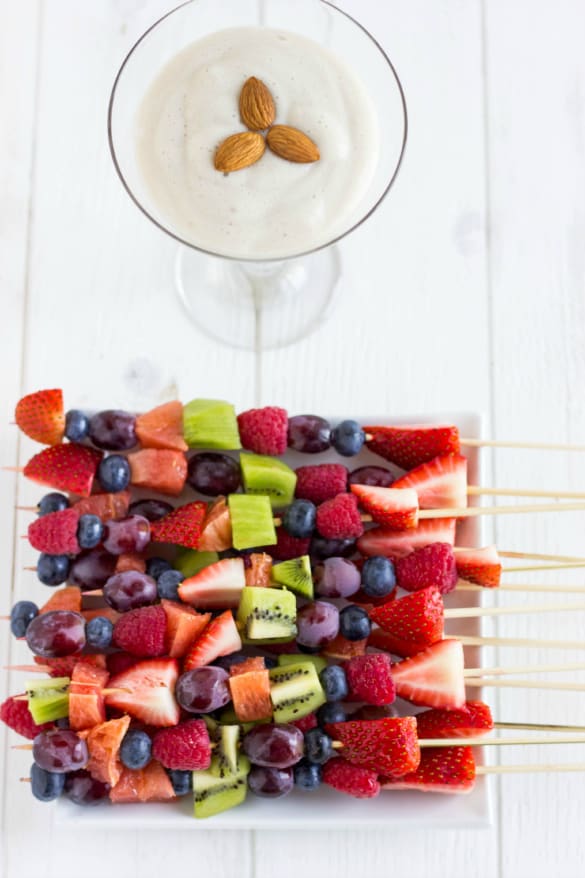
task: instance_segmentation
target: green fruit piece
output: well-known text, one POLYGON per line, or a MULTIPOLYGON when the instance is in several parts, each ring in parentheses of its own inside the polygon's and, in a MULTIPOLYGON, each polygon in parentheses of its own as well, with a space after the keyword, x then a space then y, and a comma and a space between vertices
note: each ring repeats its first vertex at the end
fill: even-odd
POLYGON ((230 705, 221 710, 219 717, 219 725, 233 725, 238 723, 238 719, 236 715, 232 705, 230 705))
POLYGON ((296 622, 296 602, 294 594, 284 589, 276 589, 246 586, 242 591, 237 614, 237 621, 246 641, 257 643, 286 642, 294 639, 297 633, 296 622))
POLYGON ((28 708, 35 723, 39 725, 48 722, 67 717, 69 712, 69 697, 68 692, 70 681, 70 677, 58 677, 46 680, 30 680, 25 683, 25 690, 28 697, 28 708))
POLYGON ((279 667, 286 667, 295 664, 305 662, 313 664, 318 674, 329 664, 326 659, 318 655, 286 654, 280 654, 277 659, 279 667))
POLYGON ((274 565, 271 569, 271 578, 274 584, 286 587, 295 593, 305 598, 312 599, 314 595, 313 580, 309 556, 305 555, 297 558, 287 560, 274 565))
POLYGON ((312 663, 300 661, 295 664, 274 668, 269 671, 271 686, 271 698, 274 709, 274 723, 287 723, 300 718, 314 711, 326 701, 325 694, 320 683, 316 668, 312 663))
POLYGON ((211 762, 210 768, 204 771, 193 771, 194 816, 199 819, 209 817, 230 809, 242 803, 246 799, 247 786, 246 777, 250 770, 250 762, 244 755, 240 755, 238 759, 235 773, 228 771, 219 757, 214 757, 211 762))
POLYGON ((277 540, 270 500, 267 496, 255 496, 243 494, 231 494, 228 499, 229 508, 232 530, 232 540, 234 548, 240 550, 276 544, 277 540))
POLYGON ((217 552, 198 551, 189 549, 185 549, 178 554, 174 563, 174 567, 183 574, 184 578, 189 578, 197 573, 201 570, 219 560, 219 556, 217 552))
POLYGON ((238 746, 240 735, 240 724, 224 725, 219 727, 218 748, 218 756, 224 769, 231 773, 237 773, 238 767, 238 746))
POLYGON ((242 471, 245 493, 250 494, 269 495, 273 509, 289 505, 293 501, 297 478, 295 473, 291 468, 281 461, 272 457, 242 452, 240 456, 240 464, 242 471))
POLYGON ((189 447, 228 450, 236 450, 241 448, 236 414, 233 405, 224 401, 195 399, 183 407, 183 424, 184 438, 189 447))
POLYGON ((214 741, 217 740, 217 737, 219 725, 218 721, 212 717, 208 715, 204 715, 201 717, 205 723, 210 739, 214 741))

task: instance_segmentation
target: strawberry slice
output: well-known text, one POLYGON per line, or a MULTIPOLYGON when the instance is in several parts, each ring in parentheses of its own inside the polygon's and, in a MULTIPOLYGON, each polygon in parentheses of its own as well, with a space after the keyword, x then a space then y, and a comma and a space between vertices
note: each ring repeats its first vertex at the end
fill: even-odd
POLYGON ((151 538, 153 542, 169 543, 197 550, 207 507, 207 503, 196 501, 175 509, 159 520, 151 523, 151 538))
POLYGON ((440 455, 460 453, 459 431, 456 426, 431 425, 421 425, 384 426, 364 426, 364 431, 372 437, 367 443, 369 449, 403 469, 408 470, 427 462, 440 455))
POLYGON ((212 620, 195 642, 189 651, 184 663, 184 670, 188 671, 208 664, 220 656, 228 655, 241 649, 242 645, 238 630, 231 612, 227 609, 224 613, 212 620))
POLYGON ((183 437, 183 404, 179 401, 172 401, 161 405, 144 414, 139 415, 136 419, 135 428, 138 441, 144 448, 169 449, 184 452, 189 449, 183 437))
POLYGON ((196 639, 200 635, 211 619, 211 613, 199 614, 190 607, 186 607, 175 601, 162 599, 161 604, 166 614, 167 620, 166 638, 168 655, 174 658, 180 658, 184 656, 196 639))
POLYGON ((384 775, 400 776, 416 771, 420 761, 420 750, 418 742, 416 720, 414 716, 366 721, 361 720, 327 724, 324 729, 335 741, 339 741, 344 745, 341 751, 343 758, 354 764, 363 766, 384 775))
POLYGON ((464 707, 465 702, 464 665, 463 648, 461 642, 455 639, 444 639, 421 652, 392 666, 392 673, 397 695, 416 704, 438 708, 456 709, 464 707))
POLYGON ((398 531, 417 527, 419 506, 416 491, 408 488, 400 489, 359 485, 351 485, 351 490, 357 497, 360 505, 363 510, 371 515, 375 522, 393 531, 398 531))
POLYGON ((393 488, 412 489, 416 491, 421 509, 447 508, 452 507, 459 508, 467 506, 467 459, 459 454, 448 454, 439 456, 413 469, 393 483, 393 488))
POLYGON ((141 450, 128 454, 128 461, 130 465, 132 485, 172 496, 179 496, 184 488, 187 475, 187 461, 184 453, 180 451, 161 449, 146 448, 141 450))
POLYGON ((17 404, 15 410, 15 421, 21 431, 34 440, 40 443, 51 446, 59 444, 63 439, 65 423, 62 389, 50 389, 40 391, 24 396, 17 404))
POLYGON ((101 453, 94 449, 72 443, 67 443, 46 448, 31 458, 24 468, 23 472, 24 476, 38 483, 81 496, 90 496, 97 468, 102 457, 101 453))
POLYGON ((454 544, 455 538, 456 519, 434 519, 422 520, 416 528, 407 529, 403 531, 394 531, 381 527, 377 527, 365 532, 357 541, 357 549, 366 557, 381 555, 391 558, 401 558, 417 549, 435 542, 454 544))
POLYGON ((180 710, 173 693, 179 670, 177 661, 172 658, 158 658, 136 662, 133 666, 111 678, 109 682, 109 690, 115 689, 120 690, 106 695, 106 704, 126 712, 131 716, 149 725, 164 727, 177 725, 180 715, 180 710))
POLYGON ((68 508, 39 517, 28 526, 28 539, 31 546, 38 551, 52 555, 71 554, 78 554, 81 550, 77 537, 79 514, 75 508, 68 508))
POLYGON ((179 586, 179 597, 185 602, 196 608, 205 609, 219 609, 236 608, 239 604, 242 590, 246 583, 244 562, 242 558, 231 558, 218 561, 204 568, 195 575, 184 580, 179 586))
POLYGON ((370 618, 383 629, 386 638, 377 642, 373 631, 369 639, 369 646, 380 646, 390 652, 399 655, 412 656, 443 639, 443 620, 444 604, 440 593, 436 587, 432 586, 425 589, 415 592, 397 600, 392 600, 381 606, 373 607, 370 612, 370 618))
POLYGON ((381 788, 389 790, 404 790, 413 789, 426 792, 447 793, 467 793, 473 788, 475 780, 475 764, 472 747, 462 747, 424 748, 421 752, 420 763, 416 771, 397 779, 385 777, 380 778, 381 788))
POLYGON ((209 508, 205 517, 198 548, 202 551, 220 552, 232 548, 232 530, 230 512, 225 497, 219 495, 209 508))
POLYGON ((455 552, 455 562, 459 578, 488 588, 494 588, 500 585, 502 568, 496 546, 492 545, 482 548, 457 548, 455 552))
POLYGON ((97 515, 104 523, 112 519, 123 518, 127 515, 131 498, 129 491, 122 491, 117 493, 112 493, 96 494, 78 501, 72 507, 77 511, 79 515, 90 514, 97 515))
POLYGON ((494 724, 489 706, 481 701, 467 701, 463 707, 457 710, 431 709, 418 714, 416 718, 419 739, 447 738, 458 737, 474 737, 493 730, 494 724))

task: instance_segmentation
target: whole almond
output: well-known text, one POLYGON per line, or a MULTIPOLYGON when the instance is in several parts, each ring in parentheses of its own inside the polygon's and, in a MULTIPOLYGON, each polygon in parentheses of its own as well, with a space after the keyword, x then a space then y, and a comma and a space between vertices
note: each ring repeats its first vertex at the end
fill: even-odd
POLYGON ((265 142, 263 136, 254 132, 247 131, 231 135, 219 145, 215 153, 214 160, 215 168, 219 171, 228 173, 248 167, 258 161, 265 152, 265 142))
POLYGON ((320 159, 320 153, 318 147, 308 136, 298 129, 284 125, 276 125, 270 129, 266 137, 269 148, 278 156, 289 161, 300 163, 311 163, 320 159))
POLYGON ((244 84, 241 91, 239 101, 239 109, 242 122, 250 129, 254 131, 266 130, 274 123, 276 112, 274 100, 268 87, 260 80, 255 77, 250 77, 244 84))

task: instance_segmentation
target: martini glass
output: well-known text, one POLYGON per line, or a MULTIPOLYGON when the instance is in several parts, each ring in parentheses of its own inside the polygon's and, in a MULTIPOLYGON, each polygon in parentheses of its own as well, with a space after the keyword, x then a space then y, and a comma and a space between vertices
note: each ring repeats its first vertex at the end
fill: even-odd
POLYGON ((371 34, 351 16, 324 0, 189 0, 159 19, 142 35, 125 58, 113 84, 108 113, 108 135, 112 157, 123 186, 136 205, 157 226, 180 243, 175 268, 176 289, 191 320, 207 335, 230 346, 258 351, 281 347, 299 340, 320 326, 330 313, 342 271, 338 242, 368 219, 387 194, 397 176, 406 144, 407 116, 403 87, 389 58, 371 34), (371 98, 378 118, 380 145, 376 166, 367 190, 332 239, 304 252, 283 254, 283 258, 243 259, 228 252, 212 252, 185 238, 157 206, 142 175, 136 152, 136 119, 145 92, 160 70, 177 54, 192 43, 219 30, 236 27, 268 27, 295 32, 314 41, 351 62, 371 98))

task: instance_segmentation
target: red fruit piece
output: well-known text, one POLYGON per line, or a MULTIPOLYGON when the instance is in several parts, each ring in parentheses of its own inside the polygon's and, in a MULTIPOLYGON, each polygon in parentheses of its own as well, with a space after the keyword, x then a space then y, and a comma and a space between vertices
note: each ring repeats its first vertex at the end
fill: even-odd
POLYGON ((325 730, 334 740, 343 743, 343 758, 350 762, 370 769, 378 774, 399 776, 415 771, 420 761, 420 751, 417 735, 417 726, 415 716, 387 718, 369 721, 361 720, 325 725, 325 730))
POLYGON ((391 666, 397 695, 415 704, 437 708, 458 709, 463 707, 465 703, 464 667, 463 648, 459 640, 452 639, 444 639, 416 655, 391 666))
POLYGON ((318 726, 318 721, 315 713, 310 713, 305 716, 297 720, 293 720, 290 724, 298 728, 304 733, 318 726))
POLYGON ((351 490, 358 499, 360 507, 372 517, 374 521, 386 528, 398 531, 417 527, 418 521, 418 500, 416 492, 410 489, 403 489, 357 485, 351 485, 351 490))
POLYGON ((264 658, 250 658, 241 663, 233 666, 230 670, 229 686, 235 712, 238 719, 242 722, 254 722, 272 718, 272 704, 270 696, 270 683, 269 674, 265 667, 264 658))
POLYGON ((229 670, 230 677, 247 674, 248 672, 262 671, 266 669, 265 661, 263 657, 259 656, 244 658, 244 661, 238 662, 232 665, 229 670))
POLYGON ((366 557, 382 555, 393 559, 403 557, 417 549, 435 542, 443 542, 453 545, 455 540, 456 519, 430 519, 420 521, 417 527, 400 531, 392 531, 381 527, 377 527, 366 531, 357 543, 358 550, 366 557))
POLYGON ((71 443, 67 443, 46 448, 31 458, 24 468, 23 472, 24 476, 38 483, 82 496, 90 496, 97 468, 102 457, 101 453, 91 448, 71 443))
POLYGON ((270 406, 257 409, 251 409, 240 414, 237 418, 241 443, 243 448, 264 455, 281 455, 286 451, 287 443, 288 415, 285 409, 270 406))
POLYGON ((392 600, 381 606, 370 609, 370 618, 383 629, 385 637, 381 640, 377 639, 375 630, 370 636, 369 645, 384 649, 394 654, 410 656, 415 655, 443 638, 444 624, 444 607, 441 595, 436 587, 432 586, 397 600, 392 600))
POLYGON ((350 641, 346 639, 339 633, 334 639, 330 641, 323 647, 322 652, 326 657, 345 660, 364 655, 368 642, 367 638, 357 641, 350 641))
POLYGON ((153 738, 152 754, 163 766, 169 769, 186 770, 203 770, 209 767, 211 760, 211 752, 209 735, 204 721, 200 719, 195 719, 180 724, 173 728, 158 731, 153 738))
POLYGON ((300 467, 296 469, 297 480, 294 494, 297 498, 309 500, 318 505, 338 495, 347 491, 348 469, 340 464, 320 464, 300 467))
POLYGON ((16 700, 15 696, 9 696, 0 706, 0 721, 4 722, 7 726, 18 734, 24 737, 32 740, 39 733, 47 729, 53 728, 54 723, 48 723, 37 725, 33 720, 29 710, 27 700, 16 700))
POLYGON ((206 609, 208 608, 217 609, 236 608, 239 604, 242 591, 245 585, 245 573, 244 562, 242 558, 230 558, 218 561, 204 568, 196 574, 180 583, 178 590, 181 600, 196 608, 206 609))
POLYGON ((130 717, 125 716, 119 718, 103 722, 84 732, 80 732, 80 737, 85 738, 89 752, 89 759, 86 768, 95 779, 114 787, 119 781, 124 767, 118 757, 120 746, 130 724, 130 717))
POLYGON ((125 572, 129 570, 145 573, 146 571, 146 559, 141 555, 137 553, 127 553, 118 556, 116 562, 115 573, 125 572))
POLYGON ((378 781, 376 772, 364 767, 352 764, 341 757, 332 758, 323 766, 322 775, 323 782, 337 790, 359 798, 371 798, 377 796, 380 791, 380 785, 378 781))
POLYGON ((363 533, 363 526, 357 503, 357 498, 352 494, 340 494, 333 498, 326 501, 318 507, 316 525, 320 534, 327 539, 350 539, 360 537, 363 533))
POLYGON ((110 799, 113 803, 160 802, 172 799, 176 797, 168 775, 160 764, 153 759, 143 770, 133 770, 123 767, 120 779, 110 792, 110 799))
POLYGON ((81 612, 82 601, 80 589, 76 586, 66 586, 55 591, 47 601, 40 609, 38 613, 43 613, 55 610, 69 610, 75 612, 81 612))
POLYGON ((421 752, 421 759, 418 769, 414 772, 397 779, 389 778, 381 778, 382 789, 400 790, 413 789, 429 792, 446 793, 459 793, 468 792, 473 788, 475 780, 475 764, 472 747, 462 747, 424 748, 421 752))
POLYGON ((144 448, 169 449, 184 452, 189 449, 183 437, 183 404, 178 401, 172 401, 157 407, 146 413, 139 415, 136 419, 135 428, 138 441, 144 448))
POLYGON ((112 493, 96 494, 78 501, 72 506, 80 515, 87 514, 93 514, 98 516, 104 523, 110 520, 125 517, 128 512, 130 501, 130 492, 126 491, 122 491, 117 493, 112 493))
POLYGON ((69 722, 72 729, 77 730, 87 729, 104 722, 106 718, 104 697, 101 690, 105 687, 109 677, 109 671, 88 664, 84 662, 79 662, 73 667, 69 689, 69 722))
POLYGON ((393 487, 403 489, 407 488, 416 490, 420 509, 447 508, 452 507, 459 508, 467 506, 467 459, 459 454, 449 454, 437 457, 427 463, 422 464, 404 475, 395 482, 393 487))
POLYGON ((136 487, 146 488, 164 494, 179 497, 184 487, 187 475, 187 461, 184 452, 165 449, 156 449, 147 448, 128 454, 131 473, 131 484, 136 487))
POLYGON ((221 656, 228 655, 241 649, 242 643, 234 620, 231 611, 227 610, 224 613, 212 620, 195 641, 188 653, 184 663, 184 671, 204 666, 221 656))
POLYGON ((136 657, 124 652, 116 652, 108 655, 106 660, 108 670, 112 676, 117 675, 137 664, 138 660, 136 657))
POLYGON ((196 639, 200 635, 211 619, 211 613, 199 614, 190 607, 186 607, 175 601, 162 599, 161 603, 166 615, 166 638, 168 655, 175 658, 182 658, 187 652, 196 639))
POLYGON ((200 551, 220 552, 232 548, 232 530, 230 512, 225 497, 219 495, 208 509, 204 521, 198 547, 200 551))
POLYGON ((489 588, 494 588, 500 585, 502 568, 496 546, 492 545, 484 548, 458 548, 455 554, 456 567, 459 578, 489 588))
POLYGON ((169 543, 192 549, 197 549, 207 508, 207 503, 197 501, 177 508, 161 519, 151 523, 151 541, 156 542, 169 543))
POLYGON ((131 610, 121 615, 114 628, 113 637, 113 644, 120 649, 138 657, 151 658, 163 655, 165 651, 165 643, 167 624, 167 617, 164 609, 159 604, 131 610))
POLYGON ((401 426, 364 426, 364 431, 372 437, 366 442, 369 449, 403 469, 411 469, 429 461, 440 455, 460 453, 459 431, 456 426, 431 425, 403 425, 401 426))
POLYGON ((47 514, 35 520, 28 526, 28 538, 31 546, 38 551, 53 555, 68 554, 78 554, 81 550, 77 538, 77 531, 79 514, 74 508, 68 508, 63 510, 47 514))
POLYGON ((412 592, 434 585, 443 595, 452 591, 456 586, 458 579, 455 554, 451 545, 447 543, 433 543, 416 550, 409 555, 396 561, 395 568, 397 583, 400 588, 412 592))
POLYGON ((56 677, 71 676, 73 669, 77 663, 82 662, 100 668, 106 668, 106 659, 104 655, 100 654, 83 654, 69 655, 71 656, 49 658, 34 656, 35 663, 42 667, 49 668, 48 674, 52 677, 56 677))
POLYGON ((391 672, 392 664, 389 656, 380 653, 360 656, 350 659, 345 666, 345 670, 351 695, 354 699, 376 705, 386 705, 394 702, 396 694, 391 672))
POLYGON ((61 389, 51 389, 36 392, 25 396, 17 403, 14 416, 16 423, 21 431, 34 440, 43 444, 51 446, 56 445, 62 441, 65 425, 63 398, 61 389))
POLYGON ((149 725, 165 727, 177 725, 180 715, 180 710, 173 693, 178 675, 178 665, 176 659, 166 658, 141 661, 110 679, 108 688, 120 690, 107 694, 106 699, 107 705, 125 711, 133 717, 149 725))
POLYGON ((474 737, 493 730, 494 724, 489 706, 481 701, 469 701, 460 709, 453 710, 439 709, 432 709, 419 713, 416 717, 419 739, 435 738, 468 737, 474 737))
POLYGON ((267 553, 251 553, 245 561, 245 582, 246 586, 257 587, 269 587, 271 583, 272 558, 267 553))
POLYGON ((285 561, 308 554, 311 540, 296 538, 289 535, 283 527, 276 528, 277 541, 276 545, 268 547, 269 554, 276 560, 285 561))

